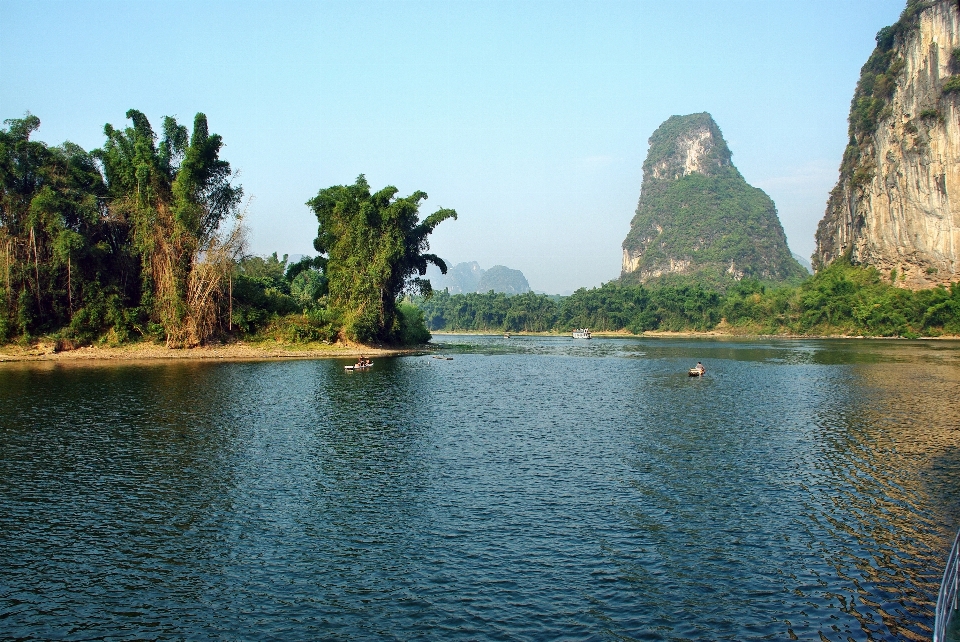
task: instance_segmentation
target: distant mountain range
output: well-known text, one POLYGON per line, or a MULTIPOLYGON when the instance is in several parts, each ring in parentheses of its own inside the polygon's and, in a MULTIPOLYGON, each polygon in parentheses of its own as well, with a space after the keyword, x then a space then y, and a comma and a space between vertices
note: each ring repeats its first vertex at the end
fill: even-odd
POLYGON ((460 263, 448 268, 447 274, 443 275, 438 268, 430 265, 426 275, 435 291, 441 291, 445 289, 451 294, 461 294, 479 292, 485 293, 491 291, 508 294, 522 294, 531 291, 528 281, 520 270, 516 270, 500 265, 496 265, 487 270, 482 269, 476 261, 460 263))

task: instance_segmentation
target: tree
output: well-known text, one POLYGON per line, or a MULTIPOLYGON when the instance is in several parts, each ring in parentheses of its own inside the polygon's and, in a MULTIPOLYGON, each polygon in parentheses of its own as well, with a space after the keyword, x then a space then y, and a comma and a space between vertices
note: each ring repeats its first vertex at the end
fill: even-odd
POLYGON ((123 253, 116 242, 119 236, 117 226, 103 216, 105 187, 94 159, 77 145, 68 142, 53 148, 29 138, 41 123, 38 117, 28 114, 22 119, 5 120, 7 128, 0 130, 0 297, 2 304, 0 315, 0 341, 69 325, 73 331, 80 333, 100 329, 112 320, 117 321, 127 295, 123 285, 125 263, 123 253))
POLYGON ((397 311, 397 299, 406 292, 428 296, 433 292, 429 280, 423 278, 428 264, 434 264, 445 274, 447 270, 445 262, 437 256, 426 252, 429 248, 428 237, 442 221, 458 217, 453 209, 440 209, 420 222, 419 205, 428 196, 419 190, 407 197, 396 198, 397 188, 389 186, 372 195, 365 177, 361 174, 354 185, 322 188, 316 197, 307 202, 317 217, 319 225, 314 247, 326 260, 324 267, 331 303, 342 315, 346 338, 360 342, 382 341, 392 343, 402 341, 397 311))
POLYGON ((103 148, 94 152, 102 162, 111 200, 109 208, 111 215, 130 223, 135 251, 141 256, 143 290, 152 315, 162 326, 171 347, 201 343, 214 331, 224 284, 242 244, 241 228, 237 226, 228 238, 221 237, 221 223, 237 213, 243 189, 232 184, 230 165, 218 156, 223 145, 220 135, 209 134, 206 116, 200 112, 195 116, 192 135, 172 117, 165 117, 160 144, 145 114, 130 109, 126 115, 134 125, 121 131, 107 124, 103 130, 108 139, 103 148))

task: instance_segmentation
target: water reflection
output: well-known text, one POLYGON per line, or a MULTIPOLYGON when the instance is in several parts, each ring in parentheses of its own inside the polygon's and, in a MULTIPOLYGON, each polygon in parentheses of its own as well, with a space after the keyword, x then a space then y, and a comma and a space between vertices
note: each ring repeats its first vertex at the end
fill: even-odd
POLYGON ((73 370, 12 368, 3 372, 3 417, 0 426, 0 492, 4 509, 0 514, 0 551, 4 597, 21 605, 43 605, 47 631, 70 631, 82 623, 122 621, 121 630, 163 631, 163 623, 148 623, 156 605, 149 596, 157 584, 176 584, 176 595, 164 596, 177 602, 200 602, 205 581, 203 565, 221 554, 203 534, 216 529, 230 483, 223 460, 230 435, 205 418, 215 417, 222 393, 214 378, 212 385, 199 389, 191 387, 182 372, 161 368, 134 369, 121 367, 85 371, 81 378, 73 370), (88 600, 74 600, 75 595, 88 595, 88 600), (185 552, 193 563, 183 564, 185 552))
POLYGON ((689 639, 916 639, 928 637, 940 569, 958 520, 958 411, 953 403, 960 389, 956 347, 948 343, 804 341, 698 341, 637 338, 580 342, 559 338, 440 338, 453 361, 416 357, 379 360, 371 372, 346 373, 337 361, 138 366, 72 369, 0 368, 0 637, 372 638, 689 639), (684 371, 699 359, 708 365, 709 377, 691 380, 684 371))

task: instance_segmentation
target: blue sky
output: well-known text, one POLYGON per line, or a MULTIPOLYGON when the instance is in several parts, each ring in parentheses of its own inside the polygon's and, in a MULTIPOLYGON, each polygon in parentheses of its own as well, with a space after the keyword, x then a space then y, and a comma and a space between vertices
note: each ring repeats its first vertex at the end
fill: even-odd
POLYGON ((636 207, 648 137, 669 115, 709 111, 722 129, 742 175, 775 199, 792 250, 808 257, 814 249, 813 235, 836 177, 846 139, 846 117, 859 70, 874 47, 874 33, 898 19, 904 0, 706 1, 360 2, 65 2, 0 0, 0 118, 21 117, 28 109, 43 121, 35 138, 56 145, 68 139, 89 149, 102 145, 104 123, 122 126, 127 108, 140 109, 157 125, 165 114, 189 124, 200 110, 227 143, 222 156, 232 163, 251 201, 247 215, 252 253, 311 253, 317 223, 304 203, 323 187, 351 182, 362 172, 375 189, 393 183, 405 194, 420 189, 430 194, 421 211, 425 216, 440 207, 456 208, 460 220, 444 222, 432 236, 432 251, 453 262, 477 260, 485 269, 499 263, 523 271, 534 289, 555 294, 595 286, 619 276, 622 242, 636 207))

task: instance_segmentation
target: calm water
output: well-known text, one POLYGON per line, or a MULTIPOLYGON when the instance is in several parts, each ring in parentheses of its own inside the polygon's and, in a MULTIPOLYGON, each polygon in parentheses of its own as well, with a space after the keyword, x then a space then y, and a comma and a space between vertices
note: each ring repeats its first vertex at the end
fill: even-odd
POLYGON ((0 365, 0 638, 85 639, 595 639, 679 640, 686 639, 928 639, 943 562, 960 518, 960 344, 944 342, 760 341, 447 337, 434 338, 452 360, 418 356, 378 360, 372 372, 344 373, 343 362, 181 363, 87 367, 0 365), (702 381, 684 374, 699 359, 709 368, 702 381))

